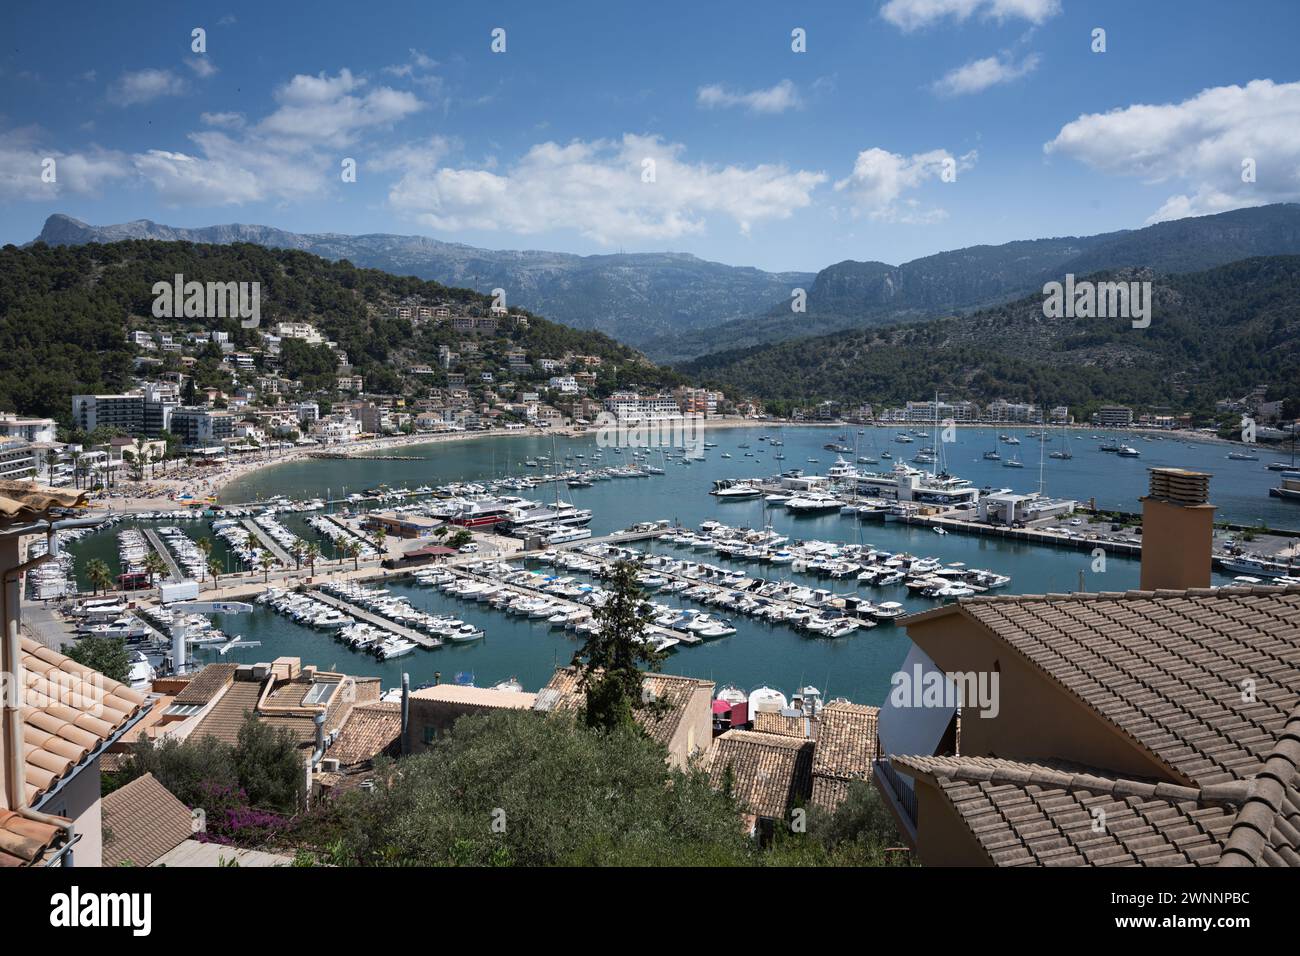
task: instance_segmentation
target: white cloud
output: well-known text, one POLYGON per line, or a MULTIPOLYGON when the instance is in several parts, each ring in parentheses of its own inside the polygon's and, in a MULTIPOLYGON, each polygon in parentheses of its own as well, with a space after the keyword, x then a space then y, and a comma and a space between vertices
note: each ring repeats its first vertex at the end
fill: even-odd
POLYGON ((1150 183, 1179 182, 1186 191, 1169 196, 1148 222, 1223 211, 1227 209, 1300 199, 1300 83, 1276 84, 1270 80, 1255 80, 1246 85, 1209 88, 1178 104, 1137 104, 1102 114, 1086 114, 1065 125, 1054 139, 1043 146, 1046 153, 1070 156, 1103 173, 1138 177, 1150 183), (1257 182, 1242 182, 1242 161, 1249 158, 1256 162, 1257 182))
POLYGON ((503 174, 484 168, 454 168, 424 163, 407 171, 389 192, 390 203, 429 228, 450 231, 473 229, 528 234, 569 228, 604 244, 625 240, 666 240, 703 233, 710 215, 732 219, 744 235, 758 222, 785 219, 811 202, 811 191, 828 178, 820 172, 792 171, 781 165, 729 166, 721 167, 684 162, 682 145, 662 142, 658 137, 627 134, 620 140, 574 141, 565 145, 549 142, 535 145, 503 174), (654 159, 655 182, 642 181, 645 159, 654 159))
POLYGON ((697 92, 697 104, 705 108, 727 108, 740 106, 753 113, 772 114, 802 107, 803 103, 797 88, 786 78, 771 88, 744 92, 733 92, 717 84, 700 87, 697 92))
POLYGON ((1038 53, 1030 53, 1018 65, 1009 57, 989 57, 972 61, 950 71, 932 85, 932 90, 937 94, 945 96, 958 96, 981 92, 993 86, 1011 82, 1024 76, 1036 69, 1040 61, 1038 53))
POLYGON ((882 7, 881 16, 907 33, 948 18, 962 23, 976 15, 1001 22, 1010 19, 1022 19, 1037 25, 1061 12, 1060 0, 890 0, 882 7))
POLYGON ((149 150, 133 157, 134 169, 157 190, 160 199, 170 205, 221 205, 257 201, 266 198, 266 192, 254 171, 239 165, 231 165, 221 160, 197 157, 175 151, 149 150))
POLYGON ((258 124, 257 131, 262 137, 305 145, 318 144, 340 147, 352 143, 360 131, 368 128, 388 126, 423 108, 423 104, 414 94, 384 86, 362 92, 367 82, 344 67, 337 76, 330 77, 323 73, 316 76, 298 75, 274 92, 279 108, 258 124))
POLYGON ((362 134, 386 128, 423 108, 423 103, 411 93, 384 86, 369 88, 365 79, 344 68, 335 75, 297 75, 274 91, 275 111, 251 125, 240 112, 201 113, 202 123, 212 128, 191 133, 187 150, 152 149, 131 157, 135 172, 155 189, 162 201, 171 205, 230 205, 273 200, 298 200, 321 195, 332 182, 338 182, 340 151, 355 144, 362 134))
POLYGON ((187 66, 198 76, 202 78, 207 78, 213 76, 218 72, 218 68, 214 66, 209 58, 205 55, 190 57, 185 61, 187 66))
POLYGON ((126 106, 150 102, 161 97, 179 95, 185 91, 186 87, 184 80, 170 71, 150 68, 132 72, 123 73, 110 87, 107 94, 109 101, 119 106, 126 106))
POLYGON ((835 189, 851 197, 854 202, 854 212, 881 221, 915 224, 933 223, 947 217, 946 211, 937 207, 924 208, 918 200, 903 195, 933 180, 940 180, 946 168, 957 172, 972 168, 978 157, 974 150, 955 159, 947 150, 942 149, 906 156, 875 147, 859 152, 850 176, 835 182, 835 189))
POLYGON ((245 124, 244 114, 237 112, 223 112, 213 113, 205 112, 200 114, 200 120, 206 125, 230 129, 242 128, 245 124))
POLYGON ((51 148, 41 142, 42 132, 34 127, 24 127, 0 133, 0 200, 30 200, 51 201, 70 195, 97 195, 108 184, 130 176, 130 162, 122 153, 93 146, 81 151, 67 152, 51 148), (48 159, 54 159, 55 182, 42 181, 43 163, 48 159))

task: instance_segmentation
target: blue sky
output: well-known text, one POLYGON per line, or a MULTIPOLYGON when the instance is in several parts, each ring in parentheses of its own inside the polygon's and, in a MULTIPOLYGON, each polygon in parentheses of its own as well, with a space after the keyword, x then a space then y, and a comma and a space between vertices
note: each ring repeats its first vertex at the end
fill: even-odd
POLYGON ((811 271, 844 259, 903 260, 973 244, 1138 227, 1148 222, 1300 197, 1300 3, 1084 2, 1080 0, 875 0, 853 3, 339 3, 79 4, 12 8, 0 61, 0 242, 28 242, 53 211, 101 224, 144 218, 181 226, 252 221, 295 231, 416 233, 493 248, 549 249, 582 253, 673 250, 738 265, 811 271), (206 54, 190 52, 194 27, 206 30, 206 54), (793 29, 806 30, 806 53, 791 51, 793 29), (341 162, 356 160, 357 182, 342 182, 341 162), (505 29, 505 53, 492 53, 492 30, 505 29), (1090 50, 1097 27, 1106 30, 1104 54, 1090 50), (1241 161, 1254 160, 1255 181, 1242 181, 1241 161), (55 182, 42 181, 42 162, 54 159, 55 182))

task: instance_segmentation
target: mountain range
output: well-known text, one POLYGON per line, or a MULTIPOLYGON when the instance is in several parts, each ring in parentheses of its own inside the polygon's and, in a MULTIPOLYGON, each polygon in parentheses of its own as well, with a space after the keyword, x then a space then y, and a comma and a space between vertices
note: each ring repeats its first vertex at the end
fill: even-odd
POLYGON ((747 318, 766 310, 792 288, 812 282, 812 272, 771 273, 707 261, 688 254, 647 253, 582 256, 546 251, 495 251, 423 237, 388 234, 347 235, 334 233, 300 234, 262 225, 234 224, 182 229, 146 220, 95 227, 62 214, 49 216, 36 241, 52 245, 74 245, 141 239, 209 244, 252 243, 266 247, 306 251, 329 260, 346 260, 357 266, 435 281, 443 285, 489 293, 496 288, 506 289, 506 305, 524 308, 575 328, 600 330, 636 347, 656 337, 666 337, 730 320, 747 318))
POLYGON ((640 349, 655 361, 677 363, 714 352, 821 334, 964 314, 1019 298, 1068 273, 1079 275, 1114 269, 1145 268, 1159 274, 1178 274, 1208 269, 1252 256, 1300 254, 1300 204, 1275 204, 1096 235, 1033 239, 943 252, 898 265, 846 260, 814 274, 796 271, 776 273, 706 261, 688 254, 644 253, 585 256, 543 251, 495 251, 418 236, 299 234, 264 226, 235 224, 184 230, 144 220, 109 226, 92 226, 58 213, 49 218, 37 240, 56 246, 139 238, 217 244, 248 242, 274 248, 299 249, 326 258, 488 293, 497 286, 507 291, 507 304, 524 307, 572 327, 598 329, 640 349), (807 290, 806 311, 798 315, 790 309, 793 289, 807 290))

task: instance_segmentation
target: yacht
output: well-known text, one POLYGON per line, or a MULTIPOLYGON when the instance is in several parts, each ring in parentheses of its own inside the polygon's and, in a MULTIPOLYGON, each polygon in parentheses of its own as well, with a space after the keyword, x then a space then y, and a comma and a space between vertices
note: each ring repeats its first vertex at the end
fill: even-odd
POLYGON ((1116 452, 1119 457, 1135 458, 1140 457, 1140 451, 1133 447, 1128 445, 1121 445, 1116 452))
POLYGON ((833 495, 825 492, 812 491, 801 494, 791 498, 785 502, 785 506, 790 512, 805 514, 813 514, 839 510, 843 503, 833 495))
POLYGON ((1259 455, 1235 451, 1230 453, 1225 457, 1229 460, 1240 461, 1259 461, 1259 455))
POLYGON ((756 485, 750 482, 727 479, 719 479, 714 482, 714 487, 709 493, 721 500, 742 500, 756 498, 763 495, 762 489, 756 485))

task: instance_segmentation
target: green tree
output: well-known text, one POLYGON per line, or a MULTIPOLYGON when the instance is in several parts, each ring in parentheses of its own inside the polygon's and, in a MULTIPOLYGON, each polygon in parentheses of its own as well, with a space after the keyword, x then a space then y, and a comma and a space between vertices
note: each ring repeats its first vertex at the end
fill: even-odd
POLYGON ((456 531, 447 541, 447 546, 458 549, 472 542, 473 536, 471 532, 463 528, 456 531))
POLYGON ((232 756, 240 784, 251 806, 286 813, 296 812, 302 805, 305 787, 304 754, 299 748, 295 737, 285 728, 265 724, 250 713, 241 726, 232 756))
POLYGON ((594 617, 599 626, 576 653, 572 662, 579 672, 579 684, 585 692, 584 716, 588 726, 609 730, 634 726, 634 711, 658 706, 656 702, 648 698, 644 689, 644 670, 658 671, 664 656, 644 639, 649 607, 637 578, 638 566, 626 561, 619 561, 614 565, 607 585, 610 595, 605 604, 595 610, 594 617))
POLYGON ((87 636, 80 639, 67 651, 67 657, 98 672, 115 681, 125 682, 129 675, 131 656, 127 650, 125 639, 118 637, 87 636))
POLYGON ((152 773, 164 787, 189 808, 207 807, 212 791, 218 789, 234 789, 240 784, 231 747, 214 736, 206 735, 182 740, 164 736, 157 744, 143 736, 133 746, 126 766, 115 781, 120 785, 147 773, 152 773))
POLYGON ((100 589, 107 590, 113 582, 113 575, 107 564, 99 559, 90 559, 86 565, 86 575, 97 595, 100 589))
POLYGON ((151 550, 146 556, 144 562, 144 567, 147 574, 151 588, 156 577, 167 572, 167 564, 163 557, 156 551, 151 550))
POLYGON ((731 799, 711 788, 703 774, 669 768, 664 747, 634 731, 595 732, 562 713, 543 716, 532 712, 504 711, 485 716, 464 717, 426 753, 379 768, 374 792, 353 791, 334 801, 319 825, 317 849, 341 865, 508 865, 531 866, 639 865, 721 866, 746 862, 751 852, 731 799))

